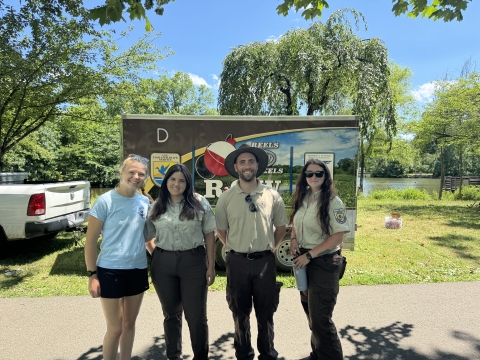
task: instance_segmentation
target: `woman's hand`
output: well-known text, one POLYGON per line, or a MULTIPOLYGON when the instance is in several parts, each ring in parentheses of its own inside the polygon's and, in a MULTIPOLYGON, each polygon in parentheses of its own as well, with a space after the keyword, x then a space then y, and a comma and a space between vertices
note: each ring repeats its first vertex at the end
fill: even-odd
POLYGON ((93 275, 89 277, 88 288, 88 290, 92 298, 97 298, 101 296, 100 288, 100 284, 97 275, 93 275))
POLYGON ((206 277, 207 287, 211 286, 214 283, 216 274, 214 266, 213 268, 207 268, 206 277))
POLYGON ((296 238, 292 238, 290 244, 290 254, 292 257, 293 258, 298 257, 296 256, 300 255, 300 251, 297 239, 296 238))
POLYGON ((303 254, 303 255, 296 257, 293 262, 294 262, 294 269, 297 269, 305 267, 311 261, 307 259, 306 254, 303 254))

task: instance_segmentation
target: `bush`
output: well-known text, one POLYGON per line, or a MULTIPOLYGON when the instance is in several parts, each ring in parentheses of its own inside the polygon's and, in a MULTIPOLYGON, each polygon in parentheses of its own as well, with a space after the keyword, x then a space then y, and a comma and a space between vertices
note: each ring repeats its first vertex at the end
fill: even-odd
POLYGON ((456 200, 476 200, 480 200, 480 186, 464 186, 466 187, 462 187, 462 198, 460 199, 460 194, 458 189, 453 193, 455 201, 456 200))
POLYGON ((432 198, 426 190, 422 190, 414 188, 407 188, 402 190, 394 189, 382 190, 378 190, 373 192, 367 196, 374 199, 397 200, 431 200, 432 198))

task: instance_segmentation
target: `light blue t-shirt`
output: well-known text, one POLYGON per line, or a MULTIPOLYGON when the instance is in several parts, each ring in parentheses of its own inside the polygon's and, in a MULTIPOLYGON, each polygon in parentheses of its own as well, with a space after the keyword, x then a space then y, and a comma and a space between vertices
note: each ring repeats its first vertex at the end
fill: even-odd
POLYGON ((144 227, 149 208, 149 200, 144 196, 137 193, 134 198, 129 198, 119 195, 114 189, 98 197, 90 212, 90 216, 93 216, 103 222, 101 250, 97 260, 97 266, 110 269, 143 269, 147 267, 145 242, 143 234, 144 227))

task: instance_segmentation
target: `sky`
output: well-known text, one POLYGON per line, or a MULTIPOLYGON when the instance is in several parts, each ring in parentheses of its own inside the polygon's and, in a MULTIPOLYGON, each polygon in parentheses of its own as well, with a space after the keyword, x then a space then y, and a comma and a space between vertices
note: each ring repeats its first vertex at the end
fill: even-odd
MULTIPOLYGON (((159 48, 167 46, 176 53, 158 63, 159 70, 171 75, 177 71, 188 73, 195 84, 206 84, 217 97, 219 77, 222 70, 222 62, 234 47, 258 41, 262 42, 277 39, 283 34, 296 28, 308 28, 312 22, 304 20, 299 13, 291 10, 288 16, 277 15, 276 7, 280 4, 279 0, 178 0, 166 5, 164 15, 159 17, 152 10, 147 14, 156 32, 160 32, 162 36, 157 39, 156 43, 159 48)), ((412 69, 411 91, 420 104, 430 101, 434 87, 432 82, 447 78, 452 79, 458 77, 465 62, 470 59, 478 71, 480 67, 480 53, 479 28, 477 17, 480 12, 480 1, 472 1, 464 13, 464 20, 460 22, 455 21, 447 23, 423 18, 412 19, 404 15, 397 17, 391 12, 392 4, 390 0, 331 0, 329 9, 325 10, 321 19, 315 20, 324 22, 333 11, 345 8, 354 8, 364 15, 368 29, 367 33, 362 29, 355 33, 362 38, 381 38, 387 47, 390 59, 402 66, 412 69)), ((107 29, 124 30, 129 25, 133 25, 135 29, 127 38, 116 43, 122 48, 132 45, 144 32, 144 22, 137 20, 132 22, 103 26, 107 29)), ((100 2, 87 0, 85 4, 89 6, 100 2)), ((151 73, 143 76, 155 78, 159 74, 151 73)))

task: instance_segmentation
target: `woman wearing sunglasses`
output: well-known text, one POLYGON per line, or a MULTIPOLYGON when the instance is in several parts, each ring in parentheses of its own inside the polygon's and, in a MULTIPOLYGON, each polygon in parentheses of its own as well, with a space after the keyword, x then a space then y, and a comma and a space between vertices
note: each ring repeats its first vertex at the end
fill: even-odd
POLYGON ((183 311, 189 327, 194 360, 207 360, 209 350, 207 316, 207 297, 208 287, 215 281, 215 268, 214 254, 216 221, 210 205, 206 199, 193 191, 192 179, 188 170, 183 164, 176 164, 169 168, 162 182, 159 195, 153 206, 146 224, 146 237, 153 240, 146 246, 152 256, 150 270, 152 282, 162 305, 167 359, 182 359, 182 323, 183 311))
POLYGON ((339 289, 339 281, 344 259, 341 255, 341 246, 344 234, 349 231, 345 208, 341 200, 336 194, 332 178, 327 166, 321 160, 311 159, 304 166, 297 182, 294 197, 294 208, 289 222, 293 223, 290 250, 294 259, 294 268, 307 268, 308 290, 300 292, 302 306, 307 316, 312 333, 311 342, 312 351, 309 359, 343 359, 342 347, 332 317, 339 289))

